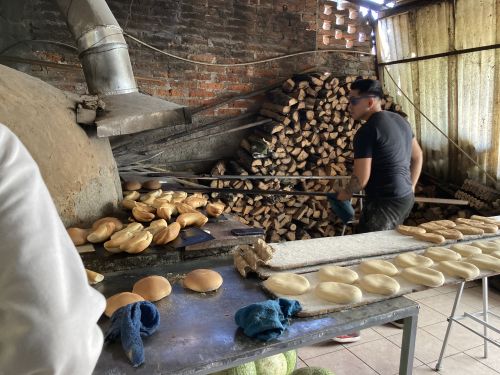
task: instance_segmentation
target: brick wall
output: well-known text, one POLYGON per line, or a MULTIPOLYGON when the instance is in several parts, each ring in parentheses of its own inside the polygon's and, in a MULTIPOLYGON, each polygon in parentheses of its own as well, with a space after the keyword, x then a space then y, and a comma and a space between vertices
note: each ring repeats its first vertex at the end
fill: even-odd
MULTIPOLYGON (((195 0, 107 0, 108 4, 124 30, 142 40, 176 55, 199 61, 222 63, 232 63, 273 57, 285 54, 327 47, 322 44, 323 30, 318 30, 325 17, 322 13, 324 0, 195 0)), ((130 55, 140 91, 188 106, 195 111, 210 106, 225 98, 260 89, 280 82, 295 73, 320 67, 329 69, 334 75, 374 74, 373 56, 363 56, 344 53, 314 54, 289 58, 269 63, 240 67, 220 67, 197 65, 176 60, 140 46, 128 39, 130 55)), ((28 44, 22 43, 6 51, 0 59, 0 63, 15 67, 48 82, 61 89, 82 93, 87 90, 76 53, 69 48, 47 44, 28 44), (15 59, 44 60, 44 64, 21 62, 15 59)), ((22 39, 48 39, 75 45, 54 0, 27 0, 17 5, 18 9, 0 6, 0 50, 22 39)), ((216 117, 227 117, 237 115, 256 105, 254 99, 245 99, 199 112, 194 117, 195 122, 206 122, 216 117)), ((369 43, 354 46, 369 52, 369 43)), ((0 0, 0 5, 10 1, 0 0)), ((331 47, 344 48, 339 44, 331 47)))

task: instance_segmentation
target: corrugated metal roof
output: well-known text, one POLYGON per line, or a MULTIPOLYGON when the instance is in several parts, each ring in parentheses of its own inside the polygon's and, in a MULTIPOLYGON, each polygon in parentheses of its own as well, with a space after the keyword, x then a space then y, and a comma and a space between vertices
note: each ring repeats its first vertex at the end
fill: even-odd
MULTIPOLYGON (((500 179, 500 50, 484 51, 387 66, 386 68, 409 98, 446 134, 460 145, 492 175, 500 179)), ((379 62, 387 62, 463 49, 500 43, 500 0, 456 0, 456 7, 450 2, 443 2, 379 20, 377 34, 379 62)), ((412 105, 401 95, 393 82, 382 73, 386 90, 393 94, 406 112, 424 149, 425 167, 429 172, 442 178, 462 179, 467 175, 486 181, 486 176, 478 176, 478 170, 457 149, 414 109, 412 105)))

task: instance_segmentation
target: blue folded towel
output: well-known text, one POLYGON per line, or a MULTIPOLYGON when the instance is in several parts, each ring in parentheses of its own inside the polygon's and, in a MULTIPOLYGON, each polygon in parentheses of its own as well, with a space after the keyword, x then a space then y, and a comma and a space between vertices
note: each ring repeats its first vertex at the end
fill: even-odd
POLYGON ((280 298, 276 300, 269 300, 262 302, 249 305, 240 309, 236 313, 235 318, 236 324, 244 330, 245 335, 264 341, 268 341, 279 337, 289 325, 289 318, 302 310, 301 304, 297 301, 280 298))
POLYGON ((144 363, 144 349, 141 337, 146 337, 151 335, 158 329, 160 322, 160 315, 158 310, 155 305, 147 301, 141 301, 124 306, 118 310, 111 316, 111 325, 107 331, 105 337, 105 343, 112 342, 121 337, 122 347, 134 367, 137 367, 144 363))
POLYGON ((333 211, 341 220, 345 224, 353 220, 355 212, 350 201, 341 201, 337 199, 337 193, 331 193, 327 195, 328 200, 333 211))

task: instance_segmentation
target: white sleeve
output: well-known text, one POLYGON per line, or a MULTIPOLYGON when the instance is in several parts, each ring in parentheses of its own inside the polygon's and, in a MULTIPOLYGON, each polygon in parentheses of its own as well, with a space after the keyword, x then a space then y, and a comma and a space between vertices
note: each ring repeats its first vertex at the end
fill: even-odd
POLYGON ((92 373, 102 348, 103 338, 97 322, 105 307, 105 298, 88 284, 82 261, 65 229, 39 171, 38 167, 24 146, 8 128, 0 124, 0 373, 5 374, 70 374, 75 375, 92 373))

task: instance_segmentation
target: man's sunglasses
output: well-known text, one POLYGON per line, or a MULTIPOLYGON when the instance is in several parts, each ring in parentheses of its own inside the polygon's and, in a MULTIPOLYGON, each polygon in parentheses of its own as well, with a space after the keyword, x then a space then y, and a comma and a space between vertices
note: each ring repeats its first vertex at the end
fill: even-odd
POLYGON ((350 97, 349 99, 349 103, 353 105, 357 105, 362 99, 366 98, 370 98, 377 97, 376 95, 364 95, 362 96, 350 97))

